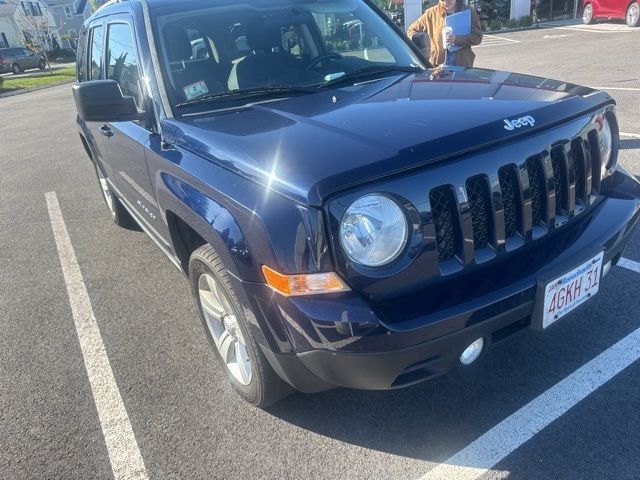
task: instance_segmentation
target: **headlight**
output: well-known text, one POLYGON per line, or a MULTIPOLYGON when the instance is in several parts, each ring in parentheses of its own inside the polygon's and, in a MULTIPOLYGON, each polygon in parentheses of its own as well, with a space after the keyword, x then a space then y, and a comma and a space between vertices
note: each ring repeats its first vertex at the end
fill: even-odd
POLYGON ((601 162, 601 179, 604 179, 608 175, 608 171, 612 166, 613 136, 610 124, 606 116, 598 118, 598 123, 600 126, 600 130, 598 133, 598 137, 601 162))
POLYGON ((340 227, 340 239, 342 247, 352 261, 368 267, 375 267, 384 265, 395 259, 401 252, 406 245, 408 234, 408 224, 406 218, 398 204, 389 198, 378 194, 370 194, 362 197, 353 202, 343 216, 340 227))

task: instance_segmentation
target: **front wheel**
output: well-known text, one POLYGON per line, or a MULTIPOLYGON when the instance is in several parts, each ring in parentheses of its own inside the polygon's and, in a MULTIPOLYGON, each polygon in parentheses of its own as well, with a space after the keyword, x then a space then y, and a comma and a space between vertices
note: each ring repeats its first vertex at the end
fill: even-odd
POLYGON ((40 60, 38 64, 38 68, 41 70, 45 70, 46 66, 46 65, 44 60, 40 60))
POLYGON ((625 18, 626 22, 629 27, 638 27, 640 24, 640 3, 634 2, 628 7, 625 18))
POLYGON ((264 408, 276 402, 291 393, 293 389, 276 374, 268 362, 252 333, 236 295, 223 262, 210 245, 203 245, 190 256, 189 275, 192 291, 197 303, 201 321, 219 364, 223 370, 229 383, 244 400, 260 408, 264 408))
POLYGON ((588 24, 586 25, 592 24, 595 22, 593 14, 593 8, 591 4, 588 4, 584 7, 582 19, 584 24, 588 24))

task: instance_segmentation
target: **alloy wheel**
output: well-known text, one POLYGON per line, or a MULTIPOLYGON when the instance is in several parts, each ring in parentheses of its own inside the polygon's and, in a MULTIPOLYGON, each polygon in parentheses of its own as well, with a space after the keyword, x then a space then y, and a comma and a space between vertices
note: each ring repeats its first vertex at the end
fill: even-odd
POLYGON ((215 345, 226 367, 236 381, 243 385, 249 385, 252 377, 252 368, 245 340, 237 318, 220 284, 210 275, 205 273, 201 275, 198 282, 199 298, 206 323, 215 345))
POLYGON ((593 15, 593 11, 592 6, 589 4, 585 6, 583 13, 583 23, 587 24, 591 23, 593 15))
POLYGON ((639 16, 640 16, 640 5, 637 3, 633 3, 629 8, 627 12, 627 23, 629 26, 633 26, 637 25, 639 16))

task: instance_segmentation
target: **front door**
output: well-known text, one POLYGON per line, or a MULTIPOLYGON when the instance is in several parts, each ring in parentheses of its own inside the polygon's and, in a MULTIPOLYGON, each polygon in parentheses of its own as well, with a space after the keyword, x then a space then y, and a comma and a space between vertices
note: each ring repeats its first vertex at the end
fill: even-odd
MULTIPOLYGON (((102 164, 109 181, 121 195, 123 203, 157 240, 165 236, 164 227, 148 171, 145 158, 145 147, 155 133, 149 129, 144 121, 132 122, 93 123, 89 125, 102 164)), ((123 95, 134 97, 139 110, 144 110, 147 105, 146 96, 140 72, 140 64, 131 24, 131 18, 127 13, 109 17, 105 23, 96 26, 89 38, 89 80, 108 79, 114 80, 120 85, 123 95), (101 44, 96 43, 101 37, 101 44)))

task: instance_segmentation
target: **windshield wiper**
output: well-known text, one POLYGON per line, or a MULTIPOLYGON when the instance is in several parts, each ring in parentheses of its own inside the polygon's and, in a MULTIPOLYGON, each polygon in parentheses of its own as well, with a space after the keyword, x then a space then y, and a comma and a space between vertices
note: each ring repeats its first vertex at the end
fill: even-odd
POLYGON ((323 88, 346 82, 349 82, 385 73, 393 72, 416 73, 425 71, 421 67, 413 66, 372 66, 360 69, 359 69, 328 81, 318 85, 319 88, 323 88))
POLYGON ((262 86, 253 88, 237 89, 226 92, 208 95, 193 99, 177 104, 175 108, 181 108, 220 100, 235 99, 241 99, 265 95, 285 95, 305 93, 312 93, 317 92, 316 88, 301 87, 293 86, 262 86))

